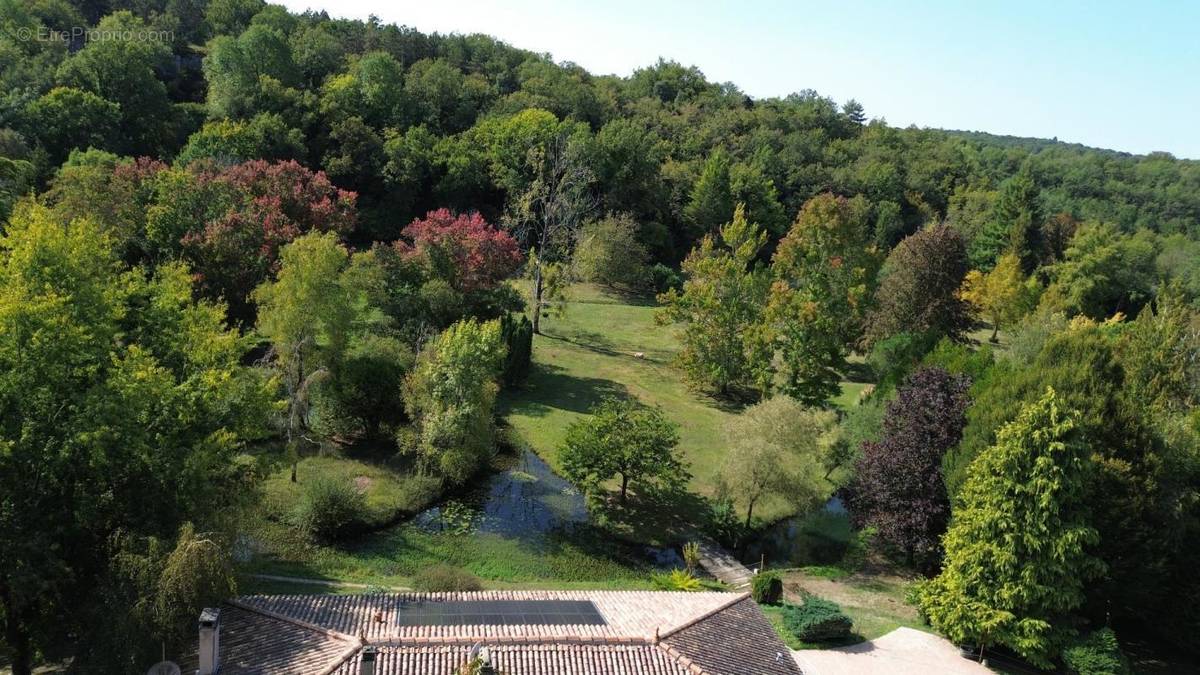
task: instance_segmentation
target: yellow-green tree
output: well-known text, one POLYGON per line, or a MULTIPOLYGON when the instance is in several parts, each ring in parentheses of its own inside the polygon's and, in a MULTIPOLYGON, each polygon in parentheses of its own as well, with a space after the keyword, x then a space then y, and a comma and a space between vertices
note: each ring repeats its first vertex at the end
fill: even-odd
POLYGON ((493 409, 498 388, 497 382, 506 353, 499 320, 481 323, 472 319, 458 322, 442 333, 421 352, 417 365, 405 383, 406 408, 417 425, 419 437, 415 451, 424 466, 455 483, 462 483, 477 470, 493 447, 493 409))
POLYGON ((1083 604, 1088 582, 1103 572, 1103 563, 1089 551, 1100 539, 1090 522, 1085 495, 1092 466, 1089 447, 1083 442, 1072 413, 1065 410, 1054 390, 1049 388, 1039 400, 1024 407, 1018 418, 999 430, 996 443, 973 462, 944 541, 945 561, 941 574, 918 587, 918 604, 933 626, 956 642, 987 646, 1003 644, 1039 666, 1051 667, 1055 653, 1069 635, 1069 614, 1083 604))
POLYGON ((995 342, 1000 326, 1014 323, 1034 308, 1041 291, 1040 286, 1035 278, 1023 275, 1020 257, 1013 253, 1006 253, 1000 257, 991 271, 986 273, 976 270, 970 271, 964 279, 961 294, 962 298, 969 303, 976 312, 984 316, 992 324, 993 332, 990 339, 995 342))
POLYGON ((308 407, 314 384, 328 375, 345 350, 354 313, 354 304, 342 276, 349 263, 349 252, 337 242, 336 235, 311 233, 290 243, 281 252, 282 263, 277 280, 263 284, 254 291, 254 300, 259 304, 258 331, 271 341, 277 366, 281 374, 287 397, 286 435, 289 452, 293 460, 291 478, 295 483, 299 444, 303 430, 307 427, 308 407))
POLYGON ((681 265, 686 278, 681 292, 673 289, 657 298, 664 308, 657 318, 661 323, 678 322, 681 326, 679 334, 682 347, 676 359, 692 383, 714 389, 723 396, 738 388, 765 387, 768 358, 761 335, 763 313, 769 279, 766 271, 756 259, 766 240, 766 234, 757 224, 747 220, 744 209, 738 205, 732 221, 722 226, 718 238, 707 234, 681 265))
POLYGON ((771 268, 773 279, 766 311, 768 333, 772 346, 778 349, 785 393, 809 405, 822 405, 840 390, 841 371, 850 348, 858 338, 880 260, 873 246, 868 243, 868 218, 871 209, 862 197, 850 200, 825 193, 808 201, 775 252, 771 268))

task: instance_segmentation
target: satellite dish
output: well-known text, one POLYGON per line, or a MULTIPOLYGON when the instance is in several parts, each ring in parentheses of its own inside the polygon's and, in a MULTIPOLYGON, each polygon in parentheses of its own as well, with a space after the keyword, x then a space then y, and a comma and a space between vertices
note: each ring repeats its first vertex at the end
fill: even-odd
POLYGON ((163 661, 154 665, 147 671, 147 675, 181 675, 181 669, 177 664, 167 661, 163 661))

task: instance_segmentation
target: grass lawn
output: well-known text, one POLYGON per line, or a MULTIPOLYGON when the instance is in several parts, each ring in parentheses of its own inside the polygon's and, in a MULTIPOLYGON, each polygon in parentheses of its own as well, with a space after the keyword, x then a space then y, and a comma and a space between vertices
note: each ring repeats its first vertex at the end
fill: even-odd
MULTIPOLYGON (((672 361, 678 350, 674 327, 657 325, 654 319, 657 309, 652 300, 626 298, 585 283, 572 286, 565 316, 542 318, 543 335, 534 336, 533 366, 527 381, 520 390, 502 393, 501 408, 514 431, 554 468, 560 468, 557 452, 569 424, 606 396, 634 396, 645 404, 661 406, 667 417, 681 425, 680 447, 693 475, 689 488, 698 495, 713 495, 724 458, 726 425, 742 410, 740 406, 715 399, 689 387, 672 361)), ((780 500, 757 504, 755 514, 769 521, 791 514, 791 508, 780 500)), ((846 381, 836 404, 844 406, 854 405, 866 384, 846 381)))
MULTIPOLYGON (((844 612, 853 622, 852 635, 838 645, 845 645, 875 639, 900 627, 907 627, 932 633, 931 628, 920 619, 915 608, 907 604, 905 596, 911 582, 900 577, 884 574, 851 573, 836 567, 815 567, 786 571, 784 577, 786 602, 801 603, 802 592, 808 592, 838 603, 844 612)), ((764 611, 781 637, 793 649, 826 648, 832 645, 826 643, 814 644, 801 641, 784 629, 780 607, 763 607, 764 611)))
POLYGON ((682 373, 670 364, 678 349, 671 328, 654 324, 655 306, 644 304, 631 304, 588 285, 575 285, 564 317, 543 318, 542 329, 545 335, 534 336, 533 368, 525 385, 518 391, 503 394, 502 407, 513 430, 553 467, 559 468, 557 449, 565 437, 566 428, 606 396, 634 396, 645 404, 661 406, 668 417, 681 425, 681 447, 691 466, 693 478, 690 488, 702 494, 711 494, 723 457, 724 441, 722 429, 738 410, 687 388, 682 373))

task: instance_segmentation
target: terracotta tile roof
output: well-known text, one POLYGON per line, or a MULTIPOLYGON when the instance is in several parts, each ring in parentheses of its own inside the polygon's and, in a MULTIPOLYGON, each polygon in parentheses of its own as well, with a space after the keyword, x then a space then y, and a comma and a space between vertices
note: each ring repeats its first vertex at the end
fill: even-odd
POLYGON ((462 593, 425 593, 326 595, 252 596, 240 598, 244 604, 298 619, 349 635, 365 634, 367 640, 456 637, 475 641, 505 636, 652 638, 655 633, 669 631, 697 617, 712 612, 731 601, 733 594, 719 592, 671 593, 636 591, 483 591, 462 593), (421 601, 439 602, 461 600, 587 600, 593 602, 608 624, 603 626, 503 625, 466 626, 397 626, 395 619, 400 604, 421 601))
MULTIPOLYGON (((689 671, 656 646, 648 644, 628 645, 539 644, 535 645, 489 645, 490 663, 505 675, 692 675, 689 671)), ((454 675, 469 658, 470 645, 417 647, 380 647, 376 662, 376 675, 454 675)), ((337 671, 337 675, 359 675, 359 657, 357 653, 337 671)))
POLYGON ((370 644, 378 650, 375 675, 450 675, 465 662, 473 644, 487 645, 494 666, 509 675, 800 675, 793 659, 777 660, 777 653, 790 654, 747 594, 619 591, 487 591, 470 593, 248 596, 227 603, 222 611, 221 632, 222 673, 306 673, 358 675, 361 645, 370 644), (400 626, 395 619, 401 603, 462 601, 467 600, 590 600, 605 620, 605 625, 508 625, 400 626))
MULTIPOLYGON (((311 675, 328 671, 357 653, 361 648, 360 641, 294 622, 243 609, 233 604, 227 604, 221 609, 220 634, 221 675, 244 675, 266 673, 277 675, 311 675)), ((184 673, 196 673, 198 656, 193 652, 190 659, 182 664, 184 673)))
POLYGON ((763 613, 749 597, 744 597, 723 610, 710 614, 661 637, 661 644, 668 652, 688 659, 706 673, 720 673, 724 675, 793 675, 799 671, 789 649, 776 634, 763 613))

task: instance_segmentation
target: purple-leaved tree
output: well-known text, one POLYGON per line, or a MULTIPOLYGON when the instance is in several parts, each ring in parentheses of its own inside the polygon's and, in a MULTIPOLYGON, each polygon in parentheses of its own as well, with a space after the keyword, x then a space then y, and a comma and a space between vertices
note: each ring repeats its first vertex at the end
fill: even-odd
POLYGON ((850 491, 849 508, 856 527, 875 527, 875 543, 887 553, 924 572, 935 572, 941 557, 940 537, 946 530, 950 514, 950 507, 940 465, 946 451, 959 442, 965 422, 964 414, 969 402, 970 379, 962 375, 953 375, 940 367, 924 367, 913 372, 904 382, 886 409, 881 440, 864 442, 850 491))

